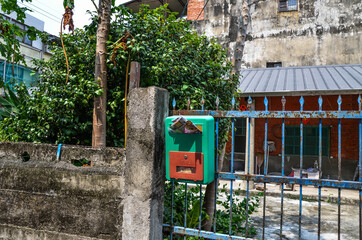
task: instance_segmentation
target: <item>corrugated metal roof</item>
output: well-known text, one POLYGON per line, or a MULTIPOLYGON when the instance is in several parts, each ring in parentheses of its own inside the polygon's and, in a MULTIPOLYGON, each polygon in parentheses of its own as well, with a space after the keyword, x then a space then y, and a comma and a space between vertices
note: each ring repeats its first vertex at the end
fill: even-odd
POLYGON ((315 66, 291 67, 267 68, 246 69, 241 71, 240 83, 238 89, 241 90, 241 95, 259 96, 272 95, 308 95, 317 94, 321 95, 342 94, 353 94, 362 93, 362 64, 356 64, 352 65, 337 65, 315 66))

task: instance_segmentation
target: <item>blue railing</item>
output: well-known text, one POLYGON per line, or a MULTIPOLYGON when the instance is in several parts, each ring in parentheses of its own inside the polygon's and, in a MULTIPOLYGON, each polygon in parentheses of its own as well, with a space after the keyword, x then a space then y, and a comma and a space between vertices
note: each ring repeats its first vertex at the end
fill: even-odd
POLYGON ((358 104, 358 110, 350 111, 342 111, 341 106, 343 97, 339 96, 337 101, 338 107, 338 111, 323 111, 323 98, 319 97, 318 101, 319 111, 304 111, 304 99, 302 96, 299 101, 300 107, 300 111, 286 111, 286 97, 281 97, 282 111, 268 111, 268 98, 264 98, 265 111, 255 111, 251 109, 252 103, 252 98, 248 98, 246 111, 234 111, 235 99, 232 100, 232 109, 229 111, 223 111, 219 110, 219 98, 216 99, 216 110, 204 110, 204 98, 201 102, 201 110, 190 110, 190 101, 188 99, 187 110, 176 110, 176 102, 174 99, 172 115, 212 115, 216 120, 216 149, 219 147, 218 139, 220 118, 231 118, 232 129, 231 134, 231 149, 230 172, 218 172, 218 152, 216 151, 216 156, 215 167, 216 171, 215 186, 215 206, 214 219, 216 219, 216 211, 218 184, 218 180, 230 180, 230 201, 229 234, 224 234, 218 233, 216 227, 216 221, 213 222, 212 231, 201 230, 202 199, 202 185, 200 185, 200 208, 198 229, 188 228, 186 223, 187 221, 187 183, 185 183, 185 203, 184 222, 183 226, 174 226, 174 184, 172 181, 172 205, 170 225, 164 223, 164 232, 171 232, 171 240, 174 235, 192 236, 209 239, 244 239, 248 238, 248 221, 249 217, 248 204, 250 196, 249 182, 264 183, 263 206, 263 215, 262 238, 265 239, 265 234, 266 222, 265 217, 266 195, 266 183, 275 183, 281 185, 280 220, 280 239, 282 239, 283 233, 284 199, 284 184, 296 184, 300 185, 299 199, 298 238, 301 239, 302 235, 302 218, 303 186, 314 186, 318 187, 318 239, 321 239, 321 193, 322 187, 334 188, 338 189, 338 239, 341 239, 341 189, 359 190, 359 238, 362 239, 362 124, 362 99, 360 95, 357 100, 358 104), (319 119, 318 156, 318 168, 322 170, 322 119, 338 119, 338 179, 336 180, 322 178, 322 174, 319 170, 319 179, 313 179, 303 178, 303 140, 304 118, 310 118, 319 119), (264 149, 268 149, 268 119, 273 119, 277 118, 282 120, 281 129, 282 133, 281 150, 281 176, 276 176, 268 175, 268 153, 264 150, 264 175, 258 175, 250 172, 250 163, 254 161, 250 157, 250 147, 251 139, 250 132, 252 118, 257 119, 265 119, 265 124, 264 149), (359 137, 358 144, 358 172, 359 176, 358 181, 346 181, 342 180, 342 136, 341 138, 342 126, 341 119, 356 119, 360 121, 356 128, 359 137), (300 138, 299 163, 300 171, 299 176, 289 177, 285 175, 285 148, 286 142, 285 119, 292 119, 300 119, 300 138), (239 180, 243 180, 247 182, 246 187, 246 211, 245 236, 233 236, 231 228, 232 220, 233 188, 233 182, 239 180), (234 168, 234 126, 236 118, 248 118, 247 151, 247 167, 244 173, 235 173, 234 168))

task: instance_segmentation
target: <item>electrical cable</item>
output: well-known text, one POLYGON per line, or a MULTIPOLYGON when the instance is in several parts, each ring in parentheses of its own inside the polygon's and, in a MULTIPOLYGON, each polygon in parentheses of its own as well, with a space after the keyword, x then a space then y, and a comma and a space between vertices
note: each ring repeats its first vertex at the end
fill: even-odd
POLYGON ((127 65, 126 69, 126 73, 125 90, 125 131, 124 129, 125 133, 124 146, 126 149, 127 132, 127 103, 128 87, 128 81, 129 69, 130 57, 130 53, 129 53, 127 65))
POLYGON ((57 16, 51 13, 50 12, 43 9, 29 2, 30 3, 22 4, 28 7, 33 7, 39 9, 39 10, 44 12, 44 13, 49 15, 57 19, 61 20, 62 19, 57 16), (27 4, 31 5, 29 6, 27 6, 27 4))
POLYGON ((51 10, 52 13, 56 15, 60 12, 55 9, 38 0, 32 0, 31 4, 33 4, 35 2, 39 3, 36 5, 41 5, 41 6, 46 8, 47 9, 51 10))
POLYGON ((190 0, 188 0, 185 6, 184 7, 180 17, 181 19, 184 15, 184 13, 188 5, 189 1, 190 0))
POLYGON ((197 21, 201 14, 204 10, 209 1, 210 0, 206 0, 208 1, 206 2, 203 8, 199 14, 195 21, 197 21))
POLYGON ((63 36, 62 31, 63 27, 64 15, 65 15, 64 13, 62 20, 61 19, 60 32, 60 36, 63 50, 66 62, 67 70, 67 76, 65 85, 66 84, 68 83, 69 75, 69 64, 66 51, 65 46, 63 40, 63 36))
POLYGON ((30 7, 26 6, 22 3, 19 2, 19 4, 21 4, 25 7, 31 10, 40 14, 45 17, 58 23, 60 20, 57 20, 53 18, 38 11, 37 10, 30 7))

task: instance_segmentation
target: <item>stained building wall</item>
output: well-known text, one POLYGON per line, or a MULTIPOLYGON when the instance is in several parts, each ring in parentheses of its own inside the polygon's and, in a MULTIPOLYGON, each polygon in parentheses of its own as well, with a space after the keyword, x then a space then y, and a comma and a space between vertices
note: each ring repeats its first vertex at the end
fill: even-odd
MULTIPOLYGON (((362 62, 361 45, 361 29, 362 3, 358 0, 343 1, 339 0, 298 0, 298 11, 280 12, 278 8, 279 0, 246 0, 242 1, 230 0, 210 0, 205 7, 204 20, 198 20, 194 25, 199 33, 204 33, 210 37, 216 37, 223 46, 228 49, 228 56, 234 64, 236 71, 245 68, 261 68, 266 67, 267 62, 282 62, 283 67, 300 66, 346 64, 356 64, 362 62)), ((188 11, 193 11, 189 7, 188 11)))

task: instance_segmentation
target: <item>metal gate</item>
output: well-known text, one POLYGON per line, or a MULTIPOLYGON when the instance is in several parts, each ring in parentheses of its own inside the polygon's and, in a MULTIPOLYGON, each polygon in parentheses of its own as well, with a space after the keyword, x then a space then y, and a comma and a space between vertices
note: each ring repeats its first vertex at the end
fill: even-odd
MULTIPOLYGON (((216 183, 220 180, 230 180, 230 204, 229 233, 219 233, 214 220, 213 224, 213 231, 206 231, 201 229, 202 186, 200 186, 200 208, 198 229, 190 228, 186 227, 187 215, 187 184, 185 184, 184 222, 184 226, 174 226, 174 184, 172 181, 172 206, 170 224, 164 224, 164 232, 169 232, 172 240, 177 236, 192 236, 207 239, 249 239, 248 236, 236 236, 231 234, 233 194, 233 182, 243 180, 247 182, 246 196, 246 209, 250 199, 249 181, 264 184, 263 205, 262 240, 265 238, 266 221, 265 214, 265 208, 268 197, 266 191, 266 183, 276 183, 281 185, 280 196, 280 239, 283 237, 284 195, 285 184, 296 184, 300 186, 299 199, 298 239, 302 238, 302 226, 303 214, 302 210, 303 200, 303 186, 314 186, 318 188, 318 236, 319 240, 321 237, 321 224, 322 220, 321 209, 321 194, 322 188, 331 188, 338 189, 338 239, 341 239, 341 190, 344 189, 356 190, 359 194, 359 231, 359 239, 362 239, 362 128, 362 100, 360 95, 358 98, 358 110, 354 111, 342 111, 341 107, 342 103, 342 98, 340 95, 337 102, 338 106, 338 110, 332 111, 323 111, 323 98, 319 96, 318 103, 319 109, 314 111, 303 111, 304 99, 302 96, 299 101, 300 107, 300 111, 286 111, 286 98, 282 97, 281 102, 282 109, 279 111, 268 111, 268 98, 264 98, 265 111, 255 111, 251 110, 252 100, 249 96, 245 111, 234 110, 235 99, 232 100, 232 110, 228 111, 222 111, 218 110, 219 100, 216 100, 216 110, 204 110, 204 100, 201 101, 201 110, 176 110, 176 103, 174 99, 172 115, 209 115, 215 117, 216 141, 216 149, 218 145, 219 124, 220 118, 231 118, 231 147, 230 172, 216 172, 215 179, 216 183), (319 119, 318 131, 318 168, 321 169, 322 165, 322 127, 323 119, 338 119, 338 179, 334 180, 322 178, 321 171, 319 171, 319 179, 313 179, 303 178, 303 171, 299 171, 299 176, 289 177, 285 175, 285 161, 286 155, 285 151, 286 141, 286 119, 300 119, 299 132, 300 132, 299 169, 303 169, 303 131, 306 125, 303 119, 319 119), (254 160, 250 158, 250 145, 251 139, 250 135, 251 123, 250 119, 264 119, 265 123, 264 136, 264 149, 268 148, 268 119, 280 119, 282 123, 281 126, 282 140, 281 145, 281 176, 276 176, 268 175, 268 156, 267 151, 264 151, 264 169, 263 174, 255 174, 250 172, 250 165, 254 160), (358 119, 355 129, 358 133, 358 169, 356 170, 359 177, 356 181, 342 181, 342 149, 341 145, 343 128, 341 123, 341 119, 358 119), (235 173, 234 168, 234 142, 235 138, 234 127, 236 118, 243 118, 248 119, 247 124, 247 134, 246 139, 248 152, 246 160, 248 163, 244 173, 235 173)), ((249 212, 247 208, 246 211, 246 233, 248 233, 248 224, 249 212)), ((218 184, 215 184, 215 198, 217 198, 218 184)), ((216 200, 214 218, 216 213, 216 200)), ((218 168, 216 160, 216 170, 218 168)))

